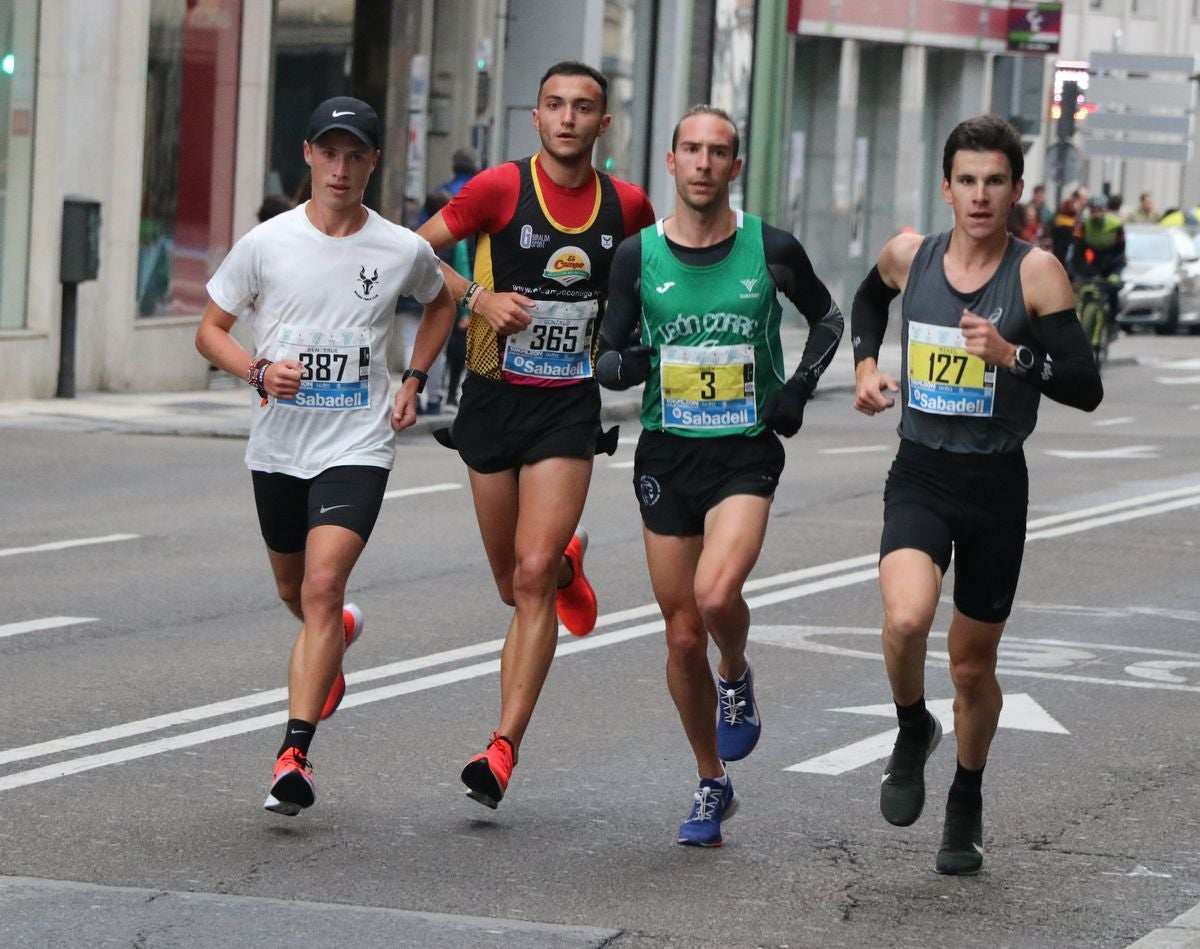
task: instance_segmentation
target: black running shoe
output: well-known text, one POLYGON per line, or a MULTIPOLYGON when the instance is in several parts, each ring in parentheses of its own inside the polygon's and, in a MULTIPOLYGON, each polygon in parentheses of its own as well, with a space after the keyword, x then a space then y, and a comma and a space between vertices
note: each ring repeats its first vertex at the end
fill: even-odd
POLYGON ((886 821, 897 826, 909 826, 917 820, 922 812, 925 798, 924 769, 926 762, 941 740, 942 728, 937 717, 927 713, 929 722, 926 730, 920 727, 901 728, 882 779, 880 798, 880 810, 886 821))
POLYGON ((954 875, 974 875, 980 872, 983 861, 982 836, 982 804, 977 806, 949 800, 946 809, 942 843, 937 855, 935 869, 939 874, 954 875))

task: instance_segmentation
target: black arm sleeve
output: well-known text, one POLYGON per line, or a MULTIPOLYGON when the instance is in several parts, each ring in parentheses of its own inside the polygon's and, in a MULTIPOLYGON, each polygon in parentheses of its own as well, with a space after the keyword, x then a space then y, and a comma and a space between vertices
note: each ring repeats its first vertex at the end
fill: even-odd
POLYGON ((601 323, 601 352, 608 350, 622 350, 627 347, 639 327, 641 312, 640 284, 641 256, 641 234, 635 234, 625 239, 619 244, 610 266, 607 300, 603 319, 601 323))
POLYGON ((809 324, 809 334, 798 367, 789 381, 807 397, 811 397, 820 376, 831 363, 843 333, 843 316, 824 283, 816 275, 806 251, 793 235, 778 228, 763 224, 763 240, 768 269, 777 287, 797 308, 809 324))
POLYGON ((1034 366, 1026 372, 1009 370, 1048 397, 1059 403, 1091 412, 1099 405, 1103 397, 1103 386, 1090 343, 1073 310, 1065 309, 1032 320, 1035 336, 1043 352, 1035 353, 1034 366))
POLYGON ((873 267, 857 290, 852 304, 851 319, 852 342, 855 366, 865 358, 877 359, 887 326, 889 305, 900 291, 887 285, 882 279, 877 266, 873 267))

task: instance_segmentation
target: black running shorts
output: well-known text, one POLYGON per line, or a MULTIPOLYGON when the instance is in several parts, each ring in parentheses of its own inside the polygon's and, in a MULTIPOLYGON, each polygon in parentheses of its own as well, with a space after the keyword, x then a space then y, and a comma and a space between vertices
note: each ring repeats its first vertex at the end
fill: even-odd
POLYGON ((954 556, 954 604, 963 615, 981 622, 996 623, 1006 620, 1011 610, 1019 578, 1023 554, 1028 508, 1028 473, 1023 453, 966 454, 928 448, 904 439, 887 477, 884 499, 884 525, 881 539, 880 558, 897 549, 910 548, 927 552, 945 574, 954 556))
POLYGON ((737 435, 708 438, 690 438, 660 431, 644 430, 636 448, 633 482, 644 524, 652 533, 671 536, 702 536, 707 512, 728 497, 736 495, 773 496, 784 467, 786 456, 779 438, 771 431, 752 437, 737 435))
POLYGON ((309 529, 324 525, 338 525, 353 531, 366 542, 371 534, 380 510, 389 474, 389 470, 373 466, 338 466, 327 469, 309 480, 285 474, 251 471, 262 537, 270 550, 280 553, 296 553, 304 550, 309 529))
POLYGON ((481 473, 496 473, 553 457, 592 459, 600 426, 600 394, 595 381, 555 387, 520 386, 486 379, 469 372, 463 384, 459 409, 451 429, 454 444, 466 465, 481 473))

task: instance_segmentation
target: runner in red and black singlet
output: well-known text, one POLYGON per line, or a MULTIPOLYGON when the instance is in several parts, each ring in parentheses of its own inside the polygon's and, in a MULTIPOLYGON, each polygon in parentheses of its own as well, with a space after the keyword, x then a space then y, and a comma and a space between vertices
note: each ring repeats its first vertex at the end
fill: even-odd
POLYGON ((470 797, 494 809, 506 791, 521 742, 553 658, 558 634, 556 618, 574 635, 590 633, 597 619, 596 597, 581 568, 588 535, 578 524, 588 489, 600 425, 600 400, 594 370, 610 264, 619 242, 655 220, 650 203, 642 189, 594 170, 592 148, 612 119, 606 114, 607 80, 597 70, 576 61, 553 65, 542 78, 533 120, 542 144, 536 156, 483 171, 418 231, 437 249, 476 235, 478 239, 473 282, 443 267, 448 287, 469 311, 467 369, 459 409, 450 433, 438 433, 467 463, 484 546, 501 600, 515 608, 501 659, 501 717, 485 751, 471 759, 461 773, 470 797))

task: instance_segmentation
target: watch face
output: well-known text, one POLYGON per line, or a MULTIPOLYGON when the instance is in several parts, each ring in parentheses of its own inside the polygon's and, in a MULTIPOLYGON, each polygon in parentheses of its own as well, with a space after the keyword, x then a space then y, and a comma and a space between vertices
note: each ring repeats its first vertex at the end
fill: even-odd
POLYGON ((1027 348, 1023 346, 1018 346, 1016 351, 1015 358, 1018 365, 1022 368, 1027 370, 1032 368, 1034 362, 1033 353, 1027 348))

